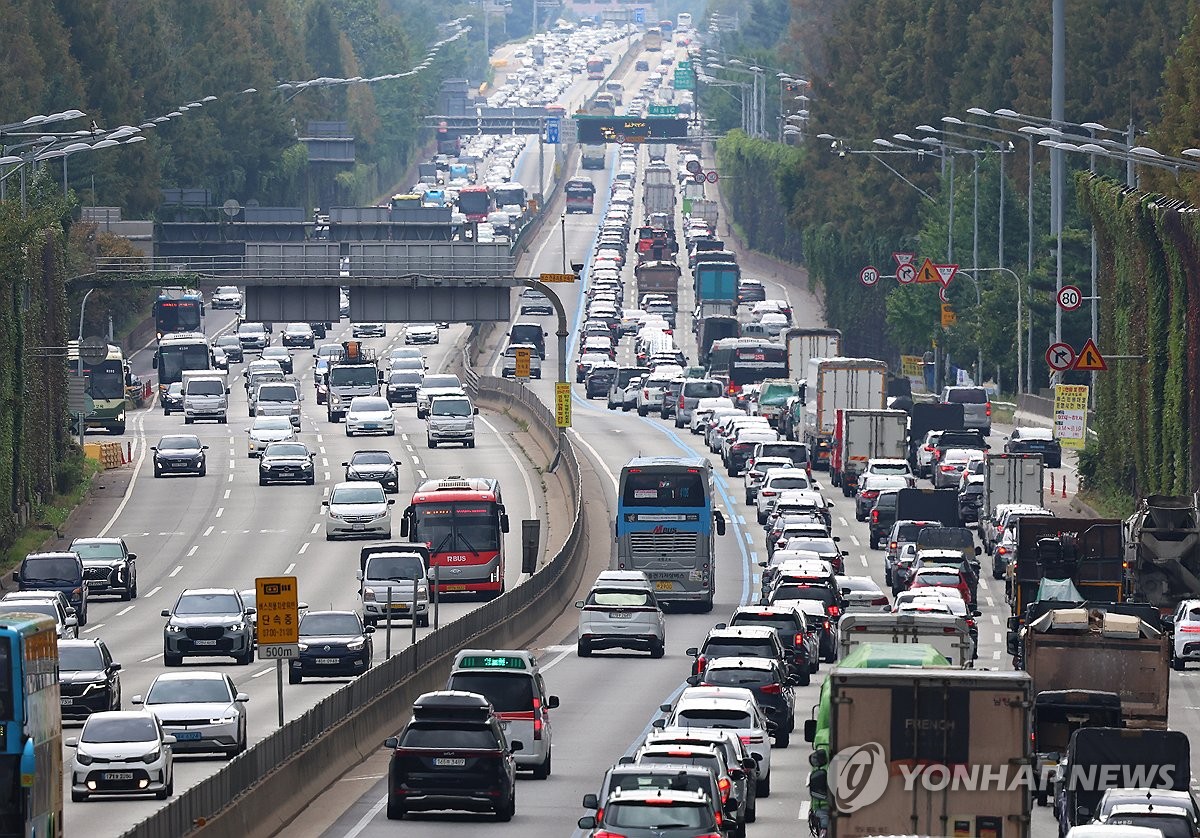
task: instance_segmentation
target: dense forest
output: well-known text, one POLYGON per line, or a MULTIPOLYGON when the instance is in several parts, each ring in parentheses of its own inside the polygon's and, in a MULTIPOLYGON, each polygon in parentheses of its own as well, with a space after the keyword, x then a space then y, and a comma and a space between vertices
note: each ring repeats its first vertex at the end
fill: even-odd
MULTIPOLYGON (((1049 382, 1043 355, 1054 327, 1055 247, 1049 220, 1049 153, 1016 130, 1050 116, 1051 4, 1032 0, 986 0, 973 4, 928 0, 714 0, 713 10, 739 18, 739 28, 722 34, 719 51, 769 68, 766 128, 774 133, 783 93, 776 101, 776 70, 807 81, 805 140, 792 149, 733 130, 718 143, 718 159, 736 220, 756 246, 806 265, 831 325, 844 329, 848 351, 896 361, 900 353, 922 354, 936 341, 959 367, 973 368, 977 351, 984 358, 983 378, 1013 392, 1016 388, 1016 282, 1006 273, 980 272, 977 296, 966 268, 1004 266, 1015 271, 1023 288, 1032 341, 1031 385, 1037 390, 1049 382), (857 282, 858 270, 870 263, 891 274, 893 250, 960 264, 960 274, 947 291, 958 322, 943 330, 934 289, 885 281, 870 289, 857 282), (1005 108, 1035 119, 1005 120, 985 113, 1005 108), (963 149, 955 153, 920 141, 926 136, 963 149), (1031 246, 1026 223, 1031 202, 1034 232, 1031 246)), ((1088 155, 1065 154, 1068 172, 1063 243, 1063 282, 1089 289, 1092 227, 1097 233, 1103 353, 1146 354, 1146 364, 1123 363, 1098 378, 1098 404, 1115 408, 1100 417, 1100 439, 1082 469, 1094 485, 1127 498, 1153 491, 1176 491, 1197 485, 1191 448, 1200 420, 1185 387, 1195 388, 1196 372, 1177 363, 1196 339, 1195 259, 1195 222, 1157 194, 1193 202, 1200 192, 1200 175, 1138 166, 1139 190, 1124 191, 1125 165, 1098 158, 1096 178, 1087 177, 1088 155), (1130 424, 1143 424, 1145 432, 1129 437, 1130 424), (1145 323, 1164 328, 1147 336, 1145 323)), ((1122 141, 1131 125, 1137 142, 1172 156, 1200 144, 1195 108, 1200 88, 1200 39, 1189 0, 1070 0, 1066 4, 1066 121, 1114 128, 1099 135, 1122 141)), ((737 127, 740 114, 736 101, 715 87, 699 94, 723 130, 737 127)), ((1063 317, 1063 340, 1080 347, 1091 331, 1087 308, 1063 317)))

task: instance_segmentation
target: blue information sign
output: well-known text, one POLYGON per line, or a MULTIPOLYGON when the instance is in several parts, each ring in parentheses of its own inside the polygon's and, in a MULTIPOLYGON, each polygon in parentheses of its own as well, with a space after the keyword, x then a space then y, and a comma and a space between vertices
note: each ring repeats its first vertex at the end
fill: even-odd
POLYGON ((559 144, 560 140, 560 117, 547 117, 545 121, 546 129, 546 137, 545 142, 548 144, 559 144))
POLYGON ((633 10, 633 22, 637 24, 645 24, 645 7, 638 7, 633 10))

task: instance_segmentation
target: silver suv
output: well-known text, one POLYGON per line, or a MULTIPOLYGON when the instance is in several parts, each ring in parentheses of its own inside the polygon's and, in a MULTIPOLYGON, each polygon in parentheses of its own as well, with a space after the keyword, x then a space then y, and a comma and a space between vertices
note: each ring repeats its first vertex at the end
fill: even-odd
POLYGON ((254 651, 253 618, 256 610, 246 606, 237 590, 217 588, 184 589, 172 609, 163 609, 161 615, 169 619, 164 628, 164 664, 169 667, 181 665, 185 656, 232 656, 239 665, 248 665, 253 661, 254 651))
POLYGON ((982 431, 985 437, 991 434, 991 408, 989 396, 985 388, 976 386, 949 386, 942 389, 941 399, 943 403, 962 404, 964 412, 963 426, 967 429, 977 429, 982 431))

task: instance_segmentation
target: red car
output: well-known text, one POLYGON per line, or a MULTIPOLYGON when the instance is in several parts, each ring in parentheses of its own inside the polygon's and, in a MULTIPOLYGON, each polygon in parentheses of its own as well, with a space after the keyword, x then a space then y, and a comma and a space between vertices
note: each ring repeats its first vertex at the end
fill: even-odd
POLYGON ((959 590, 965 603, 971 602, 971 597, 969 583, 962 571, 950 567, 936 566, 934 567, 924 567, 917 570, 910 585, 908 590, 915 590, 922 587, 951 587, 959 590))

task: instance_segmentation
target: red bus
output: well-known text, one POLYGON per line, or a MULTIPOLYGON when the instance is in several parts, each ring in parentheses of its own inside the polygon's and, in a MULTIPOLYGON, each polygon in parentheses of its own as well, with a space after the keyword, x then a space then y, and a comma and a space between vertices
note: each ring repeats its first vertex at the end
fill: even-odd
POLYGON ((430 566, 437 568, 437 592, 442 593, 480 593, 491 599, 504 591, 504 533, 509 532, 509 520, 502 501, 499 481, 491 478, 452 477, 425 481, 418 487, 402 517, 401 534, 413 542, 428 544, 430 551, 430 566))
POLYGON ((572 178, 565 183, 565 212, 570 213, 581 213, 592 214, 594 210, 595 186, 589 178, 572 178))
POLYGON ((490 212, 494 211, 495 205, 491 194, 487 187, 482 185, 464 186, 458 193, 458 210, 463 213, 469 222, 482 222, 486 221, 490 212))
POLYGON ((593 56, 588 59, 586 66, 588 80, 600 80, 604 78, 605 68, 605 64, 603 59, 599 57, 593 56))

